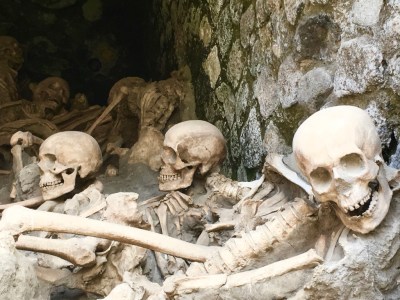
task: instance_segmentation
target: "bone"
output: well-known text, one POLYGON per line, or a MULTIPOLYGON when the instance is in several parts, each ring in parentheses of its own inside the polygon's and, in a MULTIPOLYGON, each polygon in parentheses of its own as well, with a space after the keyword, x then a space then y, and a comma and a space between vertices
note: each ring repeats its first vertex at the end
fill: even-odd
POLYGON ((128 94, 128 89, 125 87, 121 87, 118 94, 117 95, 107 107, 103 112, 96 120, 87 131, 86 133, 91 134, 92 134, 93 130, 97 127, 98 123, 99 125, 103 119, 113 110, 116 105, 120 103, 123 98, 128 94))
POLYGON ((267 156, 266 158, 266 162, 272 169, 280 174, 293 183, 297 185, 303 189, 308 195, 313 195, 312 188, 309 184, 300 177, 297 173, 292 170, 287 166, 285 164, 283 161, 283 155, 279 155, 274 153, 272 154, 267 156))
POLYGON ((155 210, 156 213, 159 219, 160 224, 162 233, 165 235, 170 235, 168 234, 167 215, 167 206, 163 203, 161 203, 155 210))
POLYGON ((333 237, 332 235, 332 239, 331 239, 329 248, 327 251, 325 258, 326 261, 331 261, 334 253, 335 248, 342 233, 345 228, 344 224, 336 233, 333 237))
POLYGON ((0 212, 10 207, 14 206, 33 207, 37 207, 44 203, 45 201, 42 196, 37 196, 39 197, 36 197, 22 201, 13 203, 11 203, 0 205, 0 212))
POLYGON ((231 221, 223 222, 212 224, 205 224, 205 230, 208 232, 215 232, 219 231, 230 230, 234 229, 236 223, 237 222, 233 220, 231 221))
POLYGON ((20 206, 14 206, 4 210, 0 226, 0 230, 10 230, 15 236, 27 231, 42 231, 67 233, 90 236, 112 240, 134 245, 156 251, 194 261, 205 262, 209 256, 214 252, 217 247, 206 247, 189 243, 160 234, 136 228, 95 220, 82 218, 82 217, 33 210, 20 206))
POLYGON ((11 151, 13 158, 13 164, 12 168, 15 175, 16 176, 22 170, 23 166, 22 154, 23 148, 20 144, 17 144, 12 147, 11 151))
POLYGON ((239 182, 239 186, 244 187, 250 188, 250 189, 240 201, 236 204, 235 204, 234 208, 240 208, 243 203, 246 199, 250 198, 255 195, 255 194, 259 188, 263 183, 265 179, 265 175, 262 175, 259 179, 249 182, 239 182))
POLYGON ((96 256, 94 252, 84 247, 81 246, 82 240, 74 238, 68 240, 54 239, 48 239, 36 237, 32 236, 20 235, 16 243, 16 248, 21 250, 25 250, 49 254, 59 257, 77 266, 86 267, 95 264, 96 256))
POLYGON ((168 295, 185 294, 202 289, 229 289, 242 286, 248 284, 253 284, 271 279, 271 278, 280 276, 290 272, 314 267, 323 262, 323 260, 313 248, 305 253, 280 261, 271 264, 261 268, 249 271, 228 275, 224 274, 200 276, 201 277, 186 277, 174 279, 173 277, 165 282, 163 288, 168 295))

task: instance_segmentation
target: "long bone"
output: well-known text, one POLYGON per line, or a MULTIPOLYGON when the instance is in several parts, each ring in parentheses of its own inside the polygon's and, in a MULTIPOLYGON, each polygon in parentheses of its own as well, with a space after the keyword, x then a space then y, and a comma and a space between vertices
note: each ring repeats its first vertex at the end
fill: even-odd
POLYGON ((5 204, 1 204, 0 207, 0 213, 4 210, 10 207, 15 206, 33 207, 37 207, 44 203, 45 201, 42 196, 37 196, 39 197, 34 197, 29 199, 18 202, 11 203, 5 204))
POLYGON ((129 92, 127 87, 121 87, 116 97, 112 99, 112 101, 103 112, 95 121, 86 132, 86 133, 91 134, 97 126, 99 124, 100 124, 103 119, 113 110, 115 106, 121 102, 121 101, 129 92))
POLYGON ((324 260, 318 255, 314 249, 311 249, 306 252, 268 265, 257 269, 228 275, 229 274, 204 275, 202 276, 174 278, 174 276, 170 277, 164 282, 163 289, 167 294, 168 296, 188 294, 204 289, 211 290, 230 289, 234 287, 238 287, 250 284, 254 285, 256 283, 265 281, 275 277, 283 275, 290 272, 315 267, 324 260))
POLYGON ((3 212, 3 218, 0 223, 0 229, 10 230, 15 234, 20 234, 27 231, 45 231, 71 233, 91 236, 113 240, 142 247, 194 261, 204 262, 204 269, 209 273, 231 273, 242 269, 250 263, 250 259, 264 254, 266 250, 274 244, 284 242, 300 226, 314 220, 311 216, 315 213, 315 209, 305 203, 302 199, 296 198, 293 202, 286 205, 268 222, 259 226, 253 231, 246 233, 240 238, 233 238, 227 241, 224 247, 207 247, 193 244, 152 232, 130 227, 94 220, 87 219, 76 216, 72 216, 41 211, 36 211, 18 206, 9 208, 3 212))
POLYGON ((70 262, 75 265, 84 267, 89 266, 94 264, 96 260, 96 256, 94 252, 82 245, 82 239, 73 238, 65 240, 59 239, 50 239, 35 237, 34 236, 20 235, 16 242, 16 248, 21 250, 25 250, 49 254, 59 257, 65 260, 70 262))
POLYGON ((127 226, 74 216, 42 211, 36 211, 20 206, 14 206, 4 210, 0 226, 0 230, 10 230, 14 235, 18 235, 28 231, 41 231, 67 233, 90 236, 112 240, 134 245, 197 262, 205 262, 208 256, 213 252, 211 247, 207 247, 186 242, 164 235, 149 231, 127 226))

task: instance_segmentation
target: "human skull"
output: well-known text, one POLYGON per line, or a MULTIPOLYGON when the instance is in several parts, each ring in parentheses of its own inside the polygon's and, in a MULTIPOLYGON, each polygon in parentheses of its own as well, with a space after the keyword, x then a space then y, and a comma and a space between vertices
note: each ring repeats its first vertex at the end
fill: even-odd
POLYGON ((0 36, 0 60, 5 61, 7 62, 8 66, 15 70, 19 70, 23 63, 23 57, 22 50, 19 44, 16 39, 10 36, 0 36))
POLYGON ((163 191, 170 191, 188 187, 192 184, 194 173, 198 170, 202 176, 221 163, 226 155, 226 143, 224 138, 220 131, 213 125, 207 122, 199 120, 191 120, 176 124, 166 132, 161 157, 163 165, 162 165, 159 178, 159 189, 163 191))
POLYGON ((80 178, 88 178, 98 170, 102 163, 102 155, 99 145, 93 137, 85 133, 76 131, 66 131, 54 134, 47 138, 42 144, 39 150, 39 167, 41 171, 40 180, 39 184, 42 191, 43 198, 47 200, 56 198, 74 190, 78 173, 80 178))
POLYGON ((54 116, 62 111, 68 103, 69 101, 70 92, 68 83, 63 79, 59 77, 48 77, 39 83, 35 88, 33 94, 33 101, 39 105, 44 109, 46 113, 50 113, 54 116))
POLYGON ((361 109, 351 106, 338 106, 322 110, 309 117, 299 128, 295 134, 293 141, 293 151, 298 165, 302 173, 308 180, 312 187, 316 200, 322 203, 332 203, 337 215, 348 228, 361 233, 368 233, 377 227, 385 217, 388 211, 392 195, 385 173, 385 165, 381 155, 381 143, 376 129, 369 115, 361 109))

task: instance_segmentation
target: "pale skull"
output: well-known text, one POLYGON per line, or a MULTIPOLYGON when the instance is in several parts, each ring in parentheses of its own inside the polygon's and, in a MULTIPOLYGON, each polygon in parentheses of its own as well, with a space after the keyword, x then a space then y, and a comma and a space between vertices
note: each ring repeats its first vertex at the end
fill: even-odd
POLYGON ((309 117, 298 129, 293 140, 293 150, 298 166, 311 185, 317 201, 324 203, 332 203, 337 215, 348 228, 361 233, 367 233, 375 229, 385 217, 388 211, 392 195, 385 173, 385 165, 381 155, 381 143, 376 129, 369 115, 361 109, 351 106, 338 106, 322 110, 309 117))
POLYGON ((102 156, 100 148, 96 140, 91 136, 85 133, 76 131, 67 131, 54 134, 47 138, 42 144, 39 150, 39 167, 41 171, 40 182, 39 184, 42 191, 43 198, 47 200, 56 198, 74 190, 78 173, 80 178, 89 178, 97 172, 102 163, 102 156))
POLYGON ((197 170, 204 175, 222 162, 226 155, 226 143, 224 138, 220 131, 213 125, 207 122, 199 120, 191 120, 176 124, 168 130, 165 136, 161 158, 163 163, 160 173, 159 180, 159 189, 163 191, 171 191, 189 187, 192 183, 194 175, 197 170))

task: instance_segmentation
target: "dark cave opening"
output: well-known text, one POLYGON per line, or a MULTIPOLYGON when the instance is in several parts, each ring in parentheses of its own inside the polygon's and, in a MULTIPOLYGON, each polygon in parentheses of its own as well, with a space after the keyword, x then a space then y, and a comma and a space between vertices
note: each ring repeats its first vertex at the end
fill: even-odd
POLYGON ((154 67, 158 49, 159 41, 154 33, 154 24, 151 17, 153 1, 75 0, 56 1, 52 0, 33 1, 0 1, 0 35, 8 35, 16 38, 22 46, 24 54, 24 63, 18 74, 18 80, 20 97, 30 100, 32 96, 29 84, 41 81, 50 76, 59 76, 65 79, 69 84, 71 92, 71 98, 78 93, 85 94, 90 104, 106 105, 109 91, 115 82, 124 77, 133 76, 140 77, 147 81, 156 80, 163 74, 158 74, 154 67))

